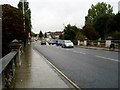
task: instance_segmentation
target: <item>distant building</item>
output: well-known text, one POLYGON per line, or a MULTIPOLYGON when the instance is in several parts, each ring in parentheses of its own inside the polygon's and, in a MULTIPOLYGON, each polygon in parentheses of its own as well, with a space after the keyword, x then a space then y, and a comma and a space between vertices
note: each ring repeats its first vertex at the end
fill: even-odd
POLYGON ((60 39, 59 38, 59 36, 64 33, 61 31, 57 31, 55 32, 47 32, 48 38, 60 39))
POLYGON ((51 36, 51 32, 46 32, 47 34, 47 36, 50 40, 52 37, 51 36))
POLYGON ((120 0, 118 3, 118 13, 120 13, 120 0))
POLYGON ((55 39, 59 39, 59 36, 64 32, 58 31, 51 33, 51 36, 55 39))

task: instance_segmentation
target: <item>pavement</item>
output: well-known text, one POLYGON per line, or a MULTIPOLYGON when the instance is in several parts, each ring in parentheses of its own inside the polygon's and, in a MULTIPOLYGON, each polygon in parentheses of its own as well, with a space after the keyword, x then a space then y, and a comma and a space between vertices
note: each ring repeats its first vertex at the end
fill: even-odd
POLYGON ((65 88, 65 90, 71 88, 60 76, 61 75, 58 75, 54 69, 46 62, 44 57, 34 49, 33 50, 33 46, 32 48, 30 44, 26 49, 24 53, 22 54, 21 59, 21 66, 19 67, 17 67, 15 75, 14 88, 65 88))

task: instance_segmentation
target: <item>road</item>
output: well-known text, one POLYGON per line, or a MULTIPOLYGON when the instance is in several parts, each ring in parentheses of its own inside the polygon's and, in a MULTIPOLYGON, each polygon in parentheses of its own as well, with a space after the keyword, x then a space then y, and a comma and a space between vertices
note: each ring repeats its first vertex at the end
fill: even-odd
POLYGON ((57 46, 53 46, 43 45, 41 47, 40 43, 36 43, 35 46, 35 48, 51 62, 67 76, 81 88, 118 88, 118 62, 119 64, 118 57, 118 52, 116 52, 100 50, 87 49, 75 47, 76 48, 62 48, 57 46))

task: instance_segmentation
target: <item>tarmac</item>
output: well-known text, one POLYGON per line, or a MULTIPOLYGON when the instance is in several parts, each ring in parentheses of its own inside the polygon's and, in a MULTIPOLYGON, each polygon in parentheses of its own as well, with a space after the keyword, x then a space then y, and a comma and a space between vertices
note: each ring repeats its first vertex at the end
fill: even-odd
POLYGON ((21 66, 19 67, 17 67, 15 75, 14 88, 64 88, 65 90, 71 88, 60 76, 61 75, 58 75, 54 69, 46 62, 44 57, 34 49, 32 49, 34 48, 30 45, 29 44, 25 51, 22 55, 21 58, 21 63, 20 61, 21 66))

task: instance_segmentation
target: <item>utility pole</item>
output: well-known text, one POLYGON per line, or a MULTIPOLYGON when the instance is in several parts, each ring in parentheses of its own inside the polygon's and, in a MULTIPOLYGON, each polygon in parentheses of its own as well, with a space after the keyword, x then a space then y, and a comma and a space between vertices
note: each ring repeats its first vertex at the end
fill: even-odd
POLYGON ((27 0, 20 0, 20 1, 22 4, 22 6, 23 18, 24 30, 25 35, 24 40, 24 47, 26 47, 26 37, 25 24, 25 2, 27 2, 27 0))
POLYGON ((118 3, 118 13, 120 13, 120 0, 118 3))
POLYGON ((24 26, 24 32, 25 30, 25 7, 24 3, 28 0, 20 0, 20 1, 22 4, 22 10, 23 14, 24 26))

